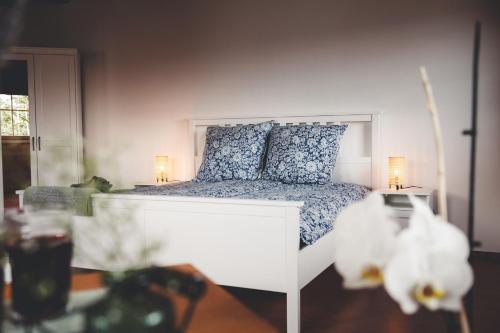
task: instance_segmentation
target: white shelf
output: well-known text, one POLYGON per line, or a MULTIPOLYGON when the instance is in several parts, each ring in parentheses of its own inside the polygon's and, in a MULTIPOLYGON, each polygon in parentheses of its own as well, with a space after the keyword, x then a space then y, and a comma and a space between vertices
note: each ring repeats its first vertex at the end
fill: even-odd
POLYGON ((413 211, 413 206, 410 201, 408 195, 413 195, 418 198, 424 201, 428 205, 432 208, 432 203, 431 198, 433 193, 433 189, 421 188, 408 188, 399 190, 391 189, 379 189, 375 191, 384 196, 384 201, 386 205, 393 208, 395 212, 397 217, 404 220, 409 218, 413 211))
POLYGON ((155 186, 160 186, 162 185, 173 184, 181 181, 177 180, 168 180, 170 181, 159 183, 152 181, 138 182, 134 184, 134 187, 137 188, 155 186))
POLYGON ((399 190, 393 189, 378 189, 375 191, 384 195, 416 195, 431 196, 433 191, 432 189, 422 188, 407 188, 399 190))

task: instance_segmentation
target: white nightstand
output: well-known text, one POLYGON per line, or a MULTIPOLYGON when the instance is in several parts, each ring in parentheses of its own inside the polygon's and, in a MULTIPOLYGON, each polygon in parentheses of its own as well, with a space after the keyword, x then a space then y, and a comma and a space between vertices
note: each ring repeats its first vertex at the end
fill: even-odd
POLYGON ((179 180, 172 180, 162 183, 157 183, 153 181, 150 181, 142 182, 134 184, 134 188, 141 188, 155 186, 159 186, 163 185, 172 184, 180 182, 179 180))
POLYGON ((407 219, 411 216, 413 209, 411 202, 409 200, 408 195, 413 195, 427 203, 432 210, 432 198, 433 190, 429 189, 421 188, 409 188, 405 189, 398 190, 392 189, 380 189, 376 191, 381 193, 384 198, 385 204, 391 207, 395 210, 397 218, 403 219, 407 219))

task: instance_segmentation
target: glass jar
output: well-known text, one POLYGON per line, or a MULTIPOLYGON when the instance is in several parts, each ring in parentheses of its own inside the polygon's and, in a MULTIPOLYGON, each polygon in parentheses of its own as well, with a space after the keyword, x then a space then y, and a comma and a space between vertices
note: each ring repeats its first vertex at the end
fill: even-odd
POLYGON ((71 228, 72 216, 70 212, 62 210, 38 210, 30 212, 6 216, 4 221, 5 235, 4 243, 11 267, 12 275, 12 305, 14 312, 25 322, 35 322, 52 317, 64 312, 68 300, 71 283, 71 261, 73 250, 73 246, 71 228))

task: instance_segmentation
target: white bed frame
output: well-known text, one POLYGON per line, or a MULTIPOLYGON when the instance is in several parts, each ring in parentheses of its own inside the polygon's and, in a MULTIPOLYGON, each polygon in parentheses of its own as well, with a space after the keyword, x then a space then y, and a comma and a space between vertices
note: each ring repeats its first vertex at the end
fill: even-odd
MULTIPOLYGON (((165 265, 184 263, 191 263, 217 284, 286 293, 287 297, 287 332, 294 333, 300 332, 300 290, 334 262, 333 232, 328 233, 312 245, 299 249, 299 232, 300 210, 304 202, 156 196, 117 194, 93 194, 94 215, 97 220, 111 213, 129 214, 140 231, 131 235, 127 242, 133 249, 135 242, 151 243, 160 239, 167 246, 152 258, 156 264, 165 265)), ((191 124, 193 143, 194 169, 199 166, 204 148, 206 128, 211 125, 234 126, 272 120, 281 124, 321 124, 344 123, 350 124, 343 138, 335 172, 336 180, 354 182, 374 187, 378 184, 378 169, 379 116, 375 114, 359 114, 355 115, 333 115, 323 116, 192 120, 191 124)), ((81 220, 78 234, 92 229, 93 234, 99 234, 92 224, 91 219, 81 220)), ((81 267, 96 268, 77 257, 74 264, 81 267)))

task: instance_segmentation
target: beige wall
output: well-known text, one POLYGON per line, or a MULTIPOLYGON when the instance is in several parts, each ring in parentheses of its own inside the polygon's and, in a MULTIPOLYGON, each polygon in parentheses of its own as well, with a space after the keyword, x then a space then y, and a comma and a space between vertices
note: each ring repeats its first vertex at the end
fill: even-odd
POLYGON ((469 140, 460 134, 470 124, 472 43, 474 19, 480 18, 484 24, 480 79, 477 199, 477 234, 487 251, 500 251, 500 130, 500 10, 495 0, 347 1, 234 1, 161 1, 73 0, 69 5, 30 6, 20 45, 30 46, 76 47, 82 54, 85 149, 87 157, 94 157, 101 151, 113 151, 99 158, 98 174, 125 183, 151 179, 153 171, 153 155, 168 154, 174 160, 172 172, 175 178, 188 178, 190 162, 187 156, 187 127, 184 120, 193 117, 223 117, 382 112, 382 165, 389 155, 406 155, 409 161, 409 184, 436 188, 435 153, 430 121, 418 75, 418 66, 425 63, 431 77, 442 119, 447 162, 451 219, 462 228, 466 225, 468 177, 469 140))

